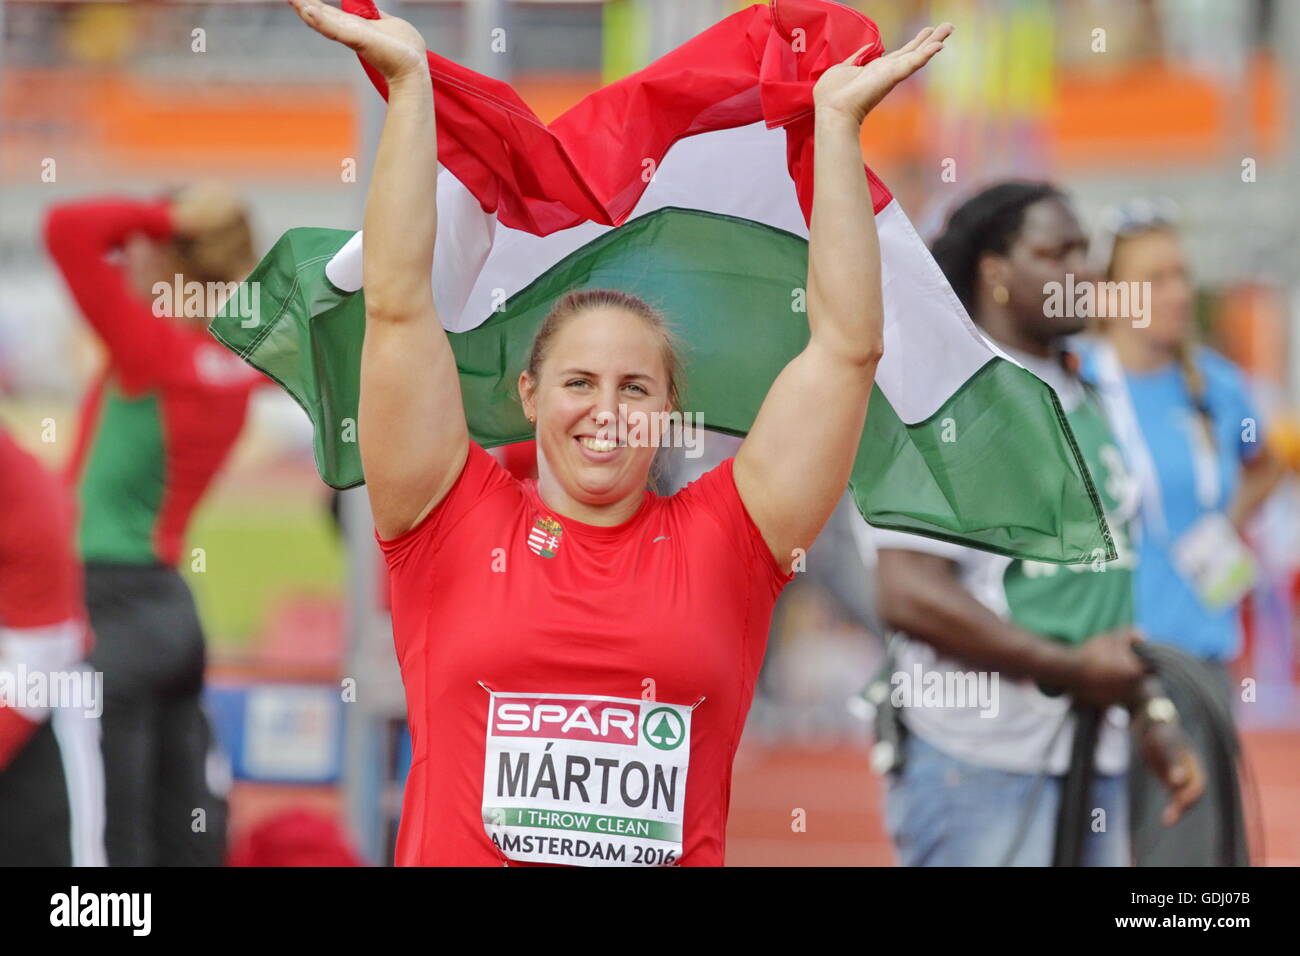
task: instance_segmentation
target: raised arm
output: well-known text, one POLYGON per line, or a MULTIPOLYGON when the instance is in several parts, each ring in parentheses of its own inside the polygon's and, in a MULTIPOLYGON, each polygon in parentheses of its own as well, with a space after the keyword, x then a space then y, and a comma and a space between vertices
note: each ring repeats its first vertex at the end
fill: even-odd
POLYGON ((132 288, 125 265, 109 260, 109 254, 121 250, 131 236, 138 233, 158 242, 172 237, 174 226, 167 201, 141 201, 124 198, 97 198, 54 205, 45 215, 44 234, 46 246, 85 319, 104 345, 111 363, 133 388, 152 381, 166 357, 165 340, 170 331, 167 321, 152 314, 150 303, 132 288))
POLYGON ((433 303, 431 275, 436 229, 436 192, 432 175, 437 159, 435 116, 425 43, 417 30, 404 20, 383 15, 376 21, 354 16, 315 0, 290 0, 302 19, 320 33, 353 49, 383 74, 388 86, 388 106, 368 193, 364 219, 363 282, 366 305, 366 325, 361 364, 359 423, 360 452, 376 529, 387 540, 412 528, 444 497, 459 476, 468 452, 468 436, 455 360, 433 303))
MULTIPOLYGON (((187 335, 175 319, 158 313, 144 289, 134 288, 126 263, 111 261, 110 254, 123 251, 132 237, 142 236, 156 244, 182 239, 204 254, 181 260, 169 251, 161 261, 180 272, 183 263, 196 261, 225 272, 239 264, 229 243, 232 228, 243 216, 242 204, 234 193, 218 183, 197 183, 182 190, 173 198, 144 201, 121 197, 94 198, 58 204, 48 210, 44 226, 45 243, 86 320, 105 346, 111 365, 124 386, 130 390, 149 387, 164 379, 174 378, 187 353, 187 335)), ((171 287, 173 275, 152 277, 171 287)), ((180 282, 209 277, 181 274, 180 282)))
POLYGON ((883 313, 880 254, 871 198, 860 150, 860 125, 869 111, 897 84, 920 68, 940 49, 952 26, 924 29, 904 48, 859 67, 852 64, 864 50, 826 71, 815 86, 814 196, 811 220, 807 295, 810 342, 776 378, 736 459, 733 469, 738 492, 780 566, 789 571, 797 548, 806 549, 823 528, 847 484, 858 447, 877 365, 883 351, 883 313))

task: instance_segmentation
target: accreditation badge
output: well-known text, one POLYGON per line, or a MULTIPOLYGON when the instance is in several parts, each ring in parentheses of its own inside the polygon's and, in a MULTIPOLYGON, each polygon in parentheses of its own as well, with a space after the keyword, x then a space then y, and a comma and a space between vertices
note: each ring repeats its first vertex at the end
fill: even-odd
POLYGON ((1250 553, 1227 517, 1220 513, 1209 513, 1200 518, 1173 543, 1172 554, 1174 564, 1191 584, 1206 608, 1217 611, 1235 605, 1250 591, 1255 579, 1255 565, 1250 553))
POLYGON ((485 831, 503 856, 510 860, 590 866, 660 866, 676 864, 682 854, 685 796, 690 752, 691 707, 646 700, 580 695, 490 692, 482 807, 485 831))

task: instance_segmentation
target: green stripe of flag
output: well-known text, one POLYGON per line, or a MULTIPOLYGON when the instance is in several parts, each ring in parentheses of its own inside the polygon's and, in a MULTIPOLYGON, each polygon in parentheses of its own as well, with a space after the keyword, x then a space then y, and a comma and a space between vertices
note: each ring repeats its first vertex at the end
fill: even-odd
MULTIPOLYGON (((683 410, 700 414, 707 429, 734 435, 746 434, 775 376, 808 342, 807 316, 801 311, 808 245, 801 237, 750 220, 667 207, 627 222, 567 256, 510 299, 476 329, 448 335, 458 364, 471 438, 488 448, 534 437, 517 398, 516 382, 537 328, 558 296, 575 287, 611 287, 637 294, 664 311, 686 344, 683 410)), ((1057 563, 1075 563, 1116 557, 1099 500, 1055 394, 1030 372, 995 357, 922 423, 904 424, 879 389, 875 389, 849 486, 861 513, 872 523, 1013 556, 1057 563)), ((316 424, 316 460, 321 477, 335 487, 349 487, 363 480, 354 434, 364 313, 363 293, 340 293, 324 276, 324 265, 351 235, 336 230, 296 229, 286 233, 249 278, 258 283, 262 327, 243 328, 236 315, 221 314, 211 325, 215 336, 292 393, 316 424)))

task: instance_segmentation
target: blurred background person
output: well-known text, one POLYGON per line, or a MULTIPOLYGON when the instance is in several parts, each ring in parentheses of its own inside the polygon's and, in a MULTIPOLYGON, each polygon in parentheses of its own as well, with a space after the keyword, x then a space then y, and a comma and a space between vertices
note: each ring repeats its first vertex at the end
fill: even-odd
POLYGON ((72 504, 59 477, 45 469, 4 430, 0 428, 0 866, 104 866, 104 786, 98 736, 93 685, 63 678, 86 673, 81 662, 91 643, 81 592, 81 570, 74 553, 72 504), (63 699, 57 695, 75 689, 88 691, 82 700, 63 699))
POLYGON ((226 187, 206 183, 181 190, 173 198, 151 201, 105 198, 58 204, 49 209, 45 224, 46 245, 76 303, 105 348, 108 359, 83 402, 78 438, 69 469, 78 504, 77 542, 85 570, 86 604, 97 639, 90 664, 104 675, 103 749, 107 794, 106 840, 110 865, 219 865, 225 853, 225 805, 208 781, 212 736, 201 704, 206 657, 203 633, 191 593, 175 566, 188 558, 182 546, 190 517, 243 428, 251 388, 265 380, 206 334, 210 295, 219 298, 255 264, 248 215, 240 200, 226 187))
POLYGON ((955 209, 932 248, 937 262, 970 315, 997 346, 1056 390, 1108 516, 1119 558, 1106 564, 1062 566, 1016 560, 900 532, 870 529, 877 555, 880 613, 886 624, 903 632, 894 642, 890 694, 897 693, 900 680, 912 685, 897 714, 903 733, 886 797, 886 824, 904 865, 1050 865, 1067 826, 1088 831, 1071 862, 1100 866, 1127 866, 1127 709, 1134 714, 1134 735, 1165 781, 1170 818, 1197 800, 1201 784, 1199 767, 1167 717, 1148 706, 1161 697, 1134 649, 1132 555, 1126 534, 1136 500, 1100 405, 1078 373, 1077 358, 1065 350, 1065 337, 1081 330, 1085 317, 1046 308, 1047 285, 1086 271, 1087 237, 1062 192, 1047 183, 1005 182, 986 188, 955 209), (1083 804, 1104 813, 1103 827, 1087 827, 1062 809, 1072 759, 1085 761, 1083 777, 1093 777, 1083 804), (929 672, 947 689, 960 685, 953 675, 979 673, 992 691, 980 700, 932 699, 921 691, 929 672))
MULTIPOLYGON (((1106 210, 1096 244, 1097 263, 1109 282, 1126 284, 1130 303, 1146 308, 1098 318, 1099 337, 1088 351, 1088 364, 1101 386, 1128 464, 1140 491, 1136 609, 1138 627, 1150 640, 1182 649, 1215 699, 1233 757, 1239 749, 1231 716, 1237 696, 1229 666, 1241 650, 1240 603, 1254 584, 1253 561, 1243 538, 1251 519, 1287 471, 1284 461, 1270 451, 1265 429, 1243 372, 1225 357, 1198 343, 1194 323, 1194 290, 1185 251, 1169 204, 1136 201, 1106 210)), ((1240 795, 1234 781, 1210 788, 1205 799, 1171 830, 1155 825, 1157 793, 1151 778, 1137 766, 1131 779, 1136 861, 1146 865, 1245 865, 1247 854, 1240 795)), ((1216 729, 1187 706, 1180 707, 1202 752, 1213 745, 1216 729)))

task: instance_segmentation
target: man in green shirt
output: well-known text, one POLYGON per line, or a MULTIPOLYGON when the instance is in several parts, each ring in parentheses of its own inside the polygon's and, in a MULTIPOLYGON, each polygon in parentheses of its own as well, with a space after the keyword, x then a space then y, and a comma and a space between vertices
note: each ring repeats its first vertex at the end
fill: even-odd
MULTIPOLYGON (((1055 388, 1106 511, 1119 557, 1070 567, 1016 560, 903 533, 870 529, 866 544, 877 562, 881 617, 901 634, 893 644, 892 697, 905 730, 898 764, 888 778, 887 825, 902 862, 909 865, 1048 865, 1053 861, 1057 824, 1076 727, 1082 720, 1096 724, 1095 772, 1085 802, 1090 814, 1078 857, 1087 865, 1127 865, 1128 833, 1125 782, 1130 728, 1173 794, 1167 813, 1173 818, 1197 798, 1202 787, 1200 766, 1181 738, 1161 692, 1134 651, 1132 555, 1126 530, 1137 499, 1098 402, 1065 346, 1066 337, 1081 330, 1086 317, 1060 313, 1046 305, 1050 283, 1085 274, 1086 236, 1062 194, 1046 184, 1006 183, 986 189, 955 211, 934 255, 971 316, 1001 350, 1055 388), (973 701, 962 689, 979 688, 973 701)), ((953 422, 958 442, 963 423, 953 422)))

